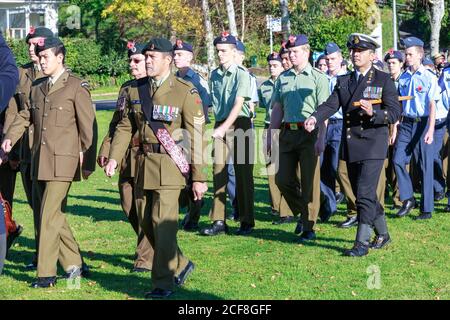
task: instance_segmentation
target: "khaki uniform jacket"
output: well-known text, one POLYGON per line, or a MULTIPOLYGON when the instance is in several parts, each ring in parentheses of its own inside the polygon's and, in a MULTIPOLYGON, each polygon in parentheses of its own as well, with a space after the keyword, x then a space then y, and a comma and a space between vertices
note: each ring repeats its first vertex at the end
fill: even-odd
MULTIPOLYGON (((191 159, 191 174, 193 182, 207 182, 207 168, 203 159, 203 150, 206 145, 204 140, 205 124, 205 118, 202 107, 202 102, 197 90, 191 83, 176 77, 171 74, 155 92, 152 99, 155 107, 162 106, 171 106, 179 109, 178 115, 172 122, 162 121, 175 141, 181 143, 190 153, 186 159, 191 159), (186 129, 189 134, 188 138, 183 138, 180 128, 186 129)), ((138 92, 137 82, 133 82, 129 90, 128 100, 126 102, 126 116, 121 120, 116 129, 110 150, 109 159, 119 160, 123 158, 129 145, 132 136, 137 130, 140 143, 159 143, 150 126, 146 122, 138 92)), ((149 153, 144 156, 144 161, 138 161, 137 175, 144 174, 140 179, 136 179, 139 188, 146 190, 169 189, 181 189, 186 184, 186 180, 174 162, 167 153, 149 153)))
MULTIPOLYGON (((19 68, 19 83, 16 89, 16 93, 11 99, 6 110, 4 127, 3 131, 6 135, 7 130, 14 120, 15 116, 21 111, 29 107, 30 103, 30 95, 33 82, 37 79, 44 77, 43 72, 35 70, 34 65, 31 61, 30 63, 26 64, 19 68)), ((15 145, 14 150, 11 152, 13 160, 15 156, 23 162, 27 163, 31 163, 31 149, 33 142, 33 125, 31 125, 25 132, 20 142, 15 145)))
MULTIPOLYGON (((107 157, 108 159, 112 140, 118 124, 126 114, 126 101, 130 100, 129 97, 129 90, 134 80, 130 80, 122 85, 119 94, 117 102, 117 106, 110 123, 108 132, 104 138, 99 151, 99 156, 107 157)), ((120 175, 124 178, 134 178, 136 169, 136 159, 139 148, 138 144, 139 142, 139 135, 137 131, 131 140, 125 155, 120 164, 120 175)))
POLYGON ((89 170, 95 169, 95 142, 94 132, 96 128, 95 113, 88 88, 88 83, 65 71, 57 80, 48 93, 48 77, 36 80, 33 84, 30 97, 30 107, 18 113, 6 134, 5 139, 10 139, 13 145, 19 140, 23 133, 30 125, 34 125, 31 172, 33 179, 44 181, 67 181, 80 180, 80 151, 85 152, 83 168, 89 170))

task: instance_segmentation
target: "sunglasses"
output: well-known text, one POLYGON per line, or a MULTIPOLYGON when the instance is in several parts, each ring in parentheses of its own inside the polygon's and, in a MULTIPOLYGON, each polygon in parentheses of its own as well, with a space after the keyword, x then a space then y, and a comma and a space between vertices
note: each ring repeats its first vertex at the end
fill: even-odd
POLYGON ((130 62, 136 63, 134 64, 138 64, 143 61, 144 61, 144 59, 132 58, 131 57, 130 62))

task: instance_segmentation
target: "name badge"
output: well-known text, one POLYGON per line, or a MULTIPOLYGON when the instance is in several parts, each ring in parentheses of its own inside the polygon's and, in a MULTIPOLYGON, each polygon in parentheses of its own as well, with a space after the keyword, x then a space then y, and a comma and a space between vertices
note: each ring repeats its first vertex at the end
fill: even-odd
POLYGON ((171 122, 178 118, 179 114, 179 108, 177 107, 162 105, 154 105, 153 110, 153 119, 156 120, 171 122))
POLYGON ((382 96, 382 87, 368 87, 364 90, 363 97, 363 98, 368 99, 380 99, 382 96))

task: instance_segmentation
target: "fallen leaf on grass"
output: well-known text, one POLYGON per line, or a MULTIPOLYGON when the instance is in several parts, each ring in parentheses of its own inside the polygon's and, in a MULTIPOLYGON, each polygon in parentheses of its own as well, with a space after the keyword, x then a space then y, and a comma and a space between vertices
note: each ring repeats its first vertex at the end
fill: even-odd
POLYGON ((357 294, 353 291, 351 292, 353 296, 357 296, 357 294))
POLYGON ((252 288, 256 288, 256 285, 252 283, 251 286, 252 288))

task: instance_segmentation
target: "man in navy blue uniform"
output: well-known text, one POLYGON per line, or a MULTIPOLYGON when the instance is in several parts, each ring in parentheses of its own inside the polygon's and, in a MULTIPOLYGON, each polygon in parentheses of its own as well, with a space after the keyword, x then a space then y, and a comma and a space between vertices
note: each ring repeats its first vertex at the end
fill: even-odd
POLYGON ((388 232, 383 208, 377 198, 376 190, 381 171, 387 154, 389 133, 388 125, 397 122, 401 112, 395 85, 389 75, 374 68, 372 64, 375 58, 375 49, 379 47, 375 39, 363 34, 354 33, 350 35, 347 45, 350 51, 355 69, 352 73, 338 77, 335 89, 327 101, 320 105, 316 111, 305 121, 305 129, 311 132, 316 125, 320 125, 342 107, 343 115, 343 126, 341 158, 346 161, 349 177, 356 200, 357 212, 359 221, 357 235, 353 248, 344 252, 346 256, 363 256, 367 254, 369 247, 376 249, 383 247, 390 242, 390 237, 388 232), (370 239, 373 227, 377 233, 374 240, 370 245, 370 239), (376 99, 382 99, 381 103, 370 103, 376 99))
POLYGON ((0 34, 0 112, 1 114, 6 107, 10 99, 14 93, 19 80, 18 70, 16 65, 15 60, 10 49, 7 45, 1 33, 0 34))

